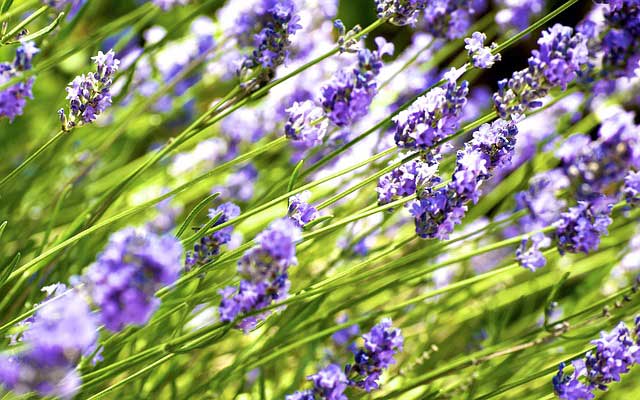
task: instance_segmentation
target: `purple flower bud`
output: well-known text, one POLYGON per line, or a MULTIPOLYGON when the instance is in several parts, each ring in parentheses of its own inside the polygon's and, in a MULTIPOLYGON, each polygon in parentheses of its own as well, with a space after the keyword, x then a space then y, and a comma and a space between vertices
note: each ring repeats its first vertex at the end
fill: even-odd
POLYGON ((90 266, 85 276, 93 301, 101 308, 100 317, 107 328, 113 331, 121 331, 127 324, 145 325, 161 301, 155 297, 155 292, 161 288, 174 283, 182 269, 180 259, 182 255, 182 245, 177 239, 169 235, 161 236, 142 229, 126 228, 111 235, 109 242, 94 264, 90 266))

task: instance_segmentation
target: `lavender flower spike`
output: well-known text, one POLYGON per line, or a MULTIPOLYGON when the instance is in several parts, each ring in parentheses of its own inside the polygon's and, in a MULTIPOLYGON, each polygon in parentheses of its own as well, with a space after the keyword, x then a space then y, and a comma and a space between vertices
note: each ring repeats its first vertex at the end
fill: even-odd
POLYGON ((546 264, 546 259, 540 250, 549 247, 551 244, 551 239, 539 232, 526 239, 524 239, 516 251, 516 257, 521 266, 533 272, 540 268, 544 267, 546 264))
POLYGON ((111 106, 111 95, 110 91, 113 78, 118 69, 120 62, 115 56, 114 50, 111 50, 106 53, 99 51, 97 56, 91 58, 96 65, 97 72, 78 76, 68 85, 66 89, 69 102, 69 112, 68 117, 62 108, 58 111, 61 121, 63 130, 70 130, 77 126, 92 122, 102 113, 111 106))
POLYGON ((543 32, 538 41, 539 49, 532 52, 532 56, 528 59, 529 67, 523 70, 514 72, 511 78, 498 81, 498 92, 494 93, 493 97, 496 108, 502 119, 516 119, 530 109, 537 108, 542 105, 540 99, 547 95, 552 88, 557 87, 566 88, 568 84, 586 69, 589 61, 587 43, 587 38, 579 32, 574 33, 572 28, 557 24, 543 32))
POLYGON ((400 329, 393 328, 391 319, 386 318, 373 327, 369 333, 363 335, 364 342, 364 346, 355 353, 355 360, 354 364, 345 366, 345 371, 349 379, 349 385, 364 389, 368 392, 379 387, 379 379, 383 371, 391 365, 395 363, 394 355, 402 350, 404 341, 400 329))
POLYGON ((471 60, 473 66, 484 69, 493 67, 494 63, 501 60, 501 54, 492 54, 492 51, 497 48, 497 44, 493 43, 488 47, 483 45, 486 38, 486 34, 479 32, 474 32, 471 37, 464 40, 466 44, 465 47, 471 60))
MULTIPOLYGON (((31 77, 25 82, 19 82, 5 89, 0 91, 0 117, 7 117, 12 123, 15 118, 23 113, 27 98, 33 98, 32 92, 32 88, 35 78, 31 77)), ((21 72, 32 69, 32 57, 40 51, 35 45, 34 42, 28 41, 22 43, 16 50, 15 60, 11 63, 4 62, 0 64, 0 84, 3 84, 20 75, 21 72)))
MULTIPOLYGON (((196 266, 201 266, 211 261, 215 256, 219 254, 221 246, 229 242, 234 229, 234 226, 227 226, 217 231, 210 235, 204 236, 199 242, 194 245, 193 251, 187 251, 185 259, 185 264, 187 269, 191 269, 196 266)), ((209 218, 213 218, 220 215, 214 224, 214 227, 240 215, 240 208, 233 203, 228 202, 222 204, 216 208, 209 210, 209 218)))
POLYGON ((93 301, 101 308, 100 315, 102 321, 109 330, 119 331, 129 324, 144 325, 161 302, 154 295, 156 291, 165 286, 170 285, 177 279, 182 268, 180 260, 182 255, 182 244, 170 234, 161 236, 143 229, 126 228, 111 235, 109 242, 94 264, 90 266, 85 276, 93 301))
MULTIPOLYGON (((288 267, 297 264, 296 251, 296 243, 301 237, 301 231, 294 221, 287 218, 275 221, 265 230, 256 237, 257 245, 246 252, 238 262, 238 271, 242 279, 238 287, 229 286, 219 292, 222 296, 219 311, 221 322, 232 322, 238 315, 263 308, 278 300, 286 298, 290 285, 288 278, 288 267)), ((245 318, 237 325, 246 333, 255 327, 259 321, 265 319, 269 314, 269 312, 245 318)))
POLYGON ((318 217, 318 212, 316 208, 307 203, 311 195, 310 191, 304 191, 289 198, 288 216, 292 220, 301 228, 318 217))
POLYGON ((586 254, 598 248, 600 241, 600 236, 607 233, 607 229, 612 221, 609 215, 613 205, 605 198, 598 198, 591 202, 578 202, 577 206, 572 207, 566 212, 562 214, 559 220, 554 223, 556 230, 554 234, 557 239, 557 244, 560 255, 566 252, 573 253, 582 252, 586 254))
POLYGON ((65 285, 60 285, 55 293, 56 297, 44 302, 34 316, 23 323, 26 329, 18 341, 25 347, 9 357, 0 354, 0 385, 19 394, 35 391, 42 396, 52 396, 70 399, 76 394, 80 386, 81 379, 76 370, 77 364, 82 356, 91 352, 96 346, 98 324, 82 294, 75 290, 66 291, 65 285))
POLYGON ((640 171, 630 171, 625 178, 625 182, 623 191, 625 198, 627 202, 630 206, 637 207, 640 203, 640 171))
POLYGON ((379 18, 386 19, 393 24, 401 26, 406 25, 414 25, 420 12, 425 9, 428 2, 427 0, 376 0, 376 10, 379 18))

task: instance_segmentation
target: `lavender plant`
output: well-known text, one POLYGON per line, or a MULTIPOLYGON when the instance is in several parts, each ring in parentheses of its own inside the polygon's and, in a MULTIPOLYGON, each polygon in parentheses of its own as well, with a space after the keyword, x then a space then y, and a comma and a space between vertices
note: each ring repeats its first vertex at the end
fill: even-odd
POLYGON ((639 315, 640 121, 639 1, 633 0, 564 1, 380 0, 121 1, 0 1, 0 135, 3 154, 0 169, 0 398, 314 399, 551 399, 636 398, 640 389, 633 377, 640 359, 639 315))

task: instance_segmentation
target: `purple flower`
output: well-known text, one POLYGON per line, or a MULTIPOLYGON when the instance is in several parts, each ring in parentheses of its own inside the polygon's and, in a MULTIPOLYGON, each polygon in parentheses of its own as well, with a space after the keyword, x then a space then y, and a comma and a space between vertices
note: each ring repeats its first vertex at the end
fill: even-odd
POLYGON ((426 0, 376 0, 376 10, 378 18, 385 19, 394 24, 399 26, 408 25, 414 25, 417 20, 417 15, 426 7, 429 2, 426 0))
POLYGON ((458 71, 452 70, 444 75, 448 82, 442 87, 433 88, 426 94, 420 97, 405 110, 401 111, 393 120, 395 124, 395 142, 400 148, 427 150, 436 145, 442 140, 456 132, 459 126, 462 110, 466 102, 466 97, 468 93, 468 81, 463 81, 459 87, 456 83, 458 71))
POLYGON ((546 259, 544 255, 541 251, 541 249, 545 249, 551 245, 551 240, 542 233, 538 232, 528 238, 523 240, 520 246, 516 250, 516 258, 521 266, 533 272, 540 268, 544 267, 546 264, 546 259))
POLYGON ((471 16, 475 13, 473 0, 431 0, 426 2, 426 6, 424 9, 424 19, 421 25, 426 31, 439 38, 456 39, 464 36, 471 24, 471 16))
POLYGON ((319 214, 316 208, 307 203, 311 195, 310 191, 304 191, 289 198, 288 216, 292 220, 301 228, 318 217, 319 214))
POLYGON ((628 373, 631 366, 640 361, 640 349, 635 343, 627 326, 622 321, 610 333, 602 332, 600 338, 590 343, 596 346, 595 351, 587 353, 585 360, 585 364, 588 372, 587 376, 590 382, 602 390, 606 390, 606 384, 615 381, 620 381, 620 375, 628 373))
MULTIPOLYGON (((226 322, 233 321, 238 315, 263 308, 275 301, 284 299, 288 294, 290 283, 288 279, 288 268, 297 264, 295 244, 301 237, 301 230, 290 218, 277 220, 256 237, 257 245, 246 252, 238 262, 238 271, 241 277, 240 287, 227 287, 218 292, 223 296, 219 309, 221 321, 226 322)), ((265 319, 269 312, 245 318, 237 326, 247 332, 254 328, 259 321, 265 319)))
POLYGON ((603 74, 608 77, 612 78, 625 77, 633 77, 636 69, 640 60, 640 3, 636 0, 597 0, 598 3, 609 4, 608 10, 604 11, 605 23, 604 35, 600 43, 603 56, 602 64, 603 74))
POLYGON ((576 206, 572 207, 566 212, 562 213, 559 220, 554 223, 556 230, 554 234, 557 239, 558 250, 562 255, 566 252, 573 253, 582 252, 588 254, 589 252, 597 249, 599 245, 601 235, 607 234, 607 228, 612 221, 609 215, 613 205, 605 198, 597 198, 590 202, 579 201, 576 206))
POLYGON ((497 3, 500 9, 496 14, 495 20, 502 28, 514 28, 518 30, 523 30, 528 27, 533 17, 538 15, 544 10, 544 1, 540 0, 498 0, 497 3))
MULTIPOLYGON (((358 325, 354 324, 338 331, 333 334, 332 338, 335 343, 340 346, 344 345, 350 341, 354 337, 358 335, 360 331, 358 325)), ((348 319, 346 315, 343 315, 336 319, 336 323, 342 324, 347 323, 348 319)))
MULTIPOLYGON (((191 269, 197 266, 201 266, 210 262, 213 258, 219 254, 221 246, 229 242, 234 229, 234 226, 227 226, 209 235, 202 237, 199 242, 194 245, 193 251, 187 251, 185 259, 185 265, 187 269, 191 269)), ((214 227, 226 222, 240 215, 240 208, 233 203, 229 202, 221 205, 214 209, 210 209, 208 215, 210 219, 220 215, 212 227, 214 227)))
POLYGON ((114 51, 110 50, 106 54, 99 50, 98 55, 92 58, 97 67, 97 72, 78 76, 67 86, 67 98, 69 101, 69 112, 68 117, 62 108, 58 111, 62 124, 63 130, 69 130, 81 125, 92 122, 111 105, 111 95, 110 90, 112 83, 113 76, 118 69, 120 61, 116 59, 114 51))
POLYGON ((619 112, 604 120, 600 127, 597 140, 591 141, 589 137, 584 135, 575 135, 567 141, 566 145, 561 148, 559 154, 562 160, 565 173, 574 186, 579 200, 587 200, 601 193, 608 192, 611 188, 620 187, 627 172, 632 168, 640 168, 640 140, 637 134, 639 128, 634 122, 633 113, 619 112))
POLYGON ((322 107, 316 106, 312 100, 307 100, 300 103, 295 101, 292 106, 287 109, 288 117, 285 127, 285 133, 288 138, 300 144, 306 149, 314 147, 322 143, 322 141, 327 132, 329 121, 325 118, 322 107))
MULTIPOLYGON (((444 187, 430 187, 419 193, 417 200, 408 204, 411 213, 414 217, 416 232, 421 238, 433 238, 446 239, 465 214, 467 209, 467 203, 471 201, 476 202, 481 194, 479 190, 481 185, 489 178, 495 169, 501 168, 509 163, 515 146, 515 138, 517 134, 517 128, 514 123, 503 120, 498 120, 490 125, 485 123, 475 132, 472 140, 466 144, 464 149, 458 152, 456 164, 451 182, 444 187)), ((440 183, 441 179, 436 177, 431 180, 432 185, 440 183)))
POLYGON ((350 125, 367 114, 370 105, 377 92, 377 85, 376 78, 383 64, 381 59, 384 54, 393 54, 393 46, 380 37, 375 39, 378 49, 373 52, 365 48, 360 50, 357 55, 358 61, 356 66, 338 71, 330 82, 322 86, 319 101, 322 106, 327 117, 337 126, 341 127, 350 125))
POLYGON ((566 374, 564 371, 565 367, 565 363, 560 363, 558 373, 553 377, 552 381, 555 394, 561 399, 566 400, 591 400, 596 396, 591 392, 595 389, 589 384, 584 382, 585 380, 586 369, 584 361, 580 359, 572 361, 572 365, 574 369, 573 374, 566 374))
POLYGON ((247 12, 243 14, 237 19, 235 29, 231 32, 232 36, 236 37, 240 46, 249 47, 253 50, 242 62, 241 67, 244 72, 261 67, 260 73, 249 81, 244 83, 247 88, 253 85, 262 85, 271 79, 275 73, 275 68, 286 62, 291 44, 291 38, 301 27, 295 4, 292 0, 261 0, 247 12))
POLYGON ((640 205, 640 172, 636 171, 630 171, 625 178, 625 182, 623 191, 626 200, 628 204, 635 207, 640 205))
POLYGON ((164 286, 170 285, 177 279, 182 267, 180 260, 182 253, 182 246, 177 239, 169 235, 161 236, 142 229, 126 228, 111 235, 109 242, 94 264, 90 266, 85 276, 93 301, 101 308, 100 315, 102 321, 108 329, 118 332, 129 324, 141 325, 146 323, 161 301, 154 296, 155 292, 164 286))
POLYGON ((483 45, 486 38, 486 34, 479 32, 474 32, 471 37, 465 39, 465 48, 467 51, 472 63, 475 67, 484 69, 492 67, 494 63, 501 60, 500 54, 492 54, 492 51, 497 48, 497 44, 493 43, 488 47, 483 45))
POLYGON ((495 106, 500 116, 505 119, 516 119, 530 109, 537 108, 542 105, 540 99, 547 95, 550 89, 554 87, 559 87, 566 89, 567 85, 579 75, 588 64, 587 38, 579 32, 574 33, 572 28, 557 24, 543 33, 538 41, 539 49, 532 52, 532 56, 528 59, 529 67, 523 70, 514 72, 511 78, 498 81, 498 91, 493 96, 495 106))
POLYGON ((285 400, 315 400, 315 396, 312 390, 306 390, 304 391, 299 391, 285 397, 285 400))
POLYGON ((313 382, 314 387, 313 392, 322 399, 331 400, 345 400, 349 399, 344 394, 344 392, 347 387, 347 378, 341 368, 335 364, 331 364, 316 373, 307 377, 307 379, 313 382))
MULTIPOLYGON (((0 117, 6 116, 12 123, 16 116, 22 115, 26 102, 26 98, 33 98, 32 89, 34 79, 33 77, 23 82, 19 82, 3 90, 0 90, 0 117)), ((35 45, 34 42, 29 41, 22 42, 16 50, 15 60, 11 63, 4 62, 0 64, 0 84, 3 84, 20 75, 20 72, 32 69, 32 57, 40 51, 35 45)))
POLYGON ((412 195, 420 188, 429 182, 430 178, 436 174, 438 168, 437 164, 430 164, 417 159, 408 162, 388 173, 382 176, 379 180, 376 190, 378 194, 378 202, 380 205, 389 203, 400 198, 412 195))
POLYGON ((80 385, 80 378, 75 368, 82 355, 87 355, 95 348, 97 337, 97 322, 84 297, 77 291, 73 289, 65 293, 57 294, 55 298, 45 301, 34 315, 25 322, 26 329, 18 341, 25 347, 14 355, 7 357, 0 355, 0 383, 6 388, 21 394, 33 391, 37 392, 42 396, 51 396, 71 398, 76 394, 80 385))
POLYGON ((393 356, 402 350, 404 340, 400 330, 392 327, 391 319, 386 318, 372 328, 370 332, 362 336, 364 340, 364 346, 357 351, 354 356, 354 363, 346 366, 345 371, 349 379, 349 385, 361 388, 369 392, 374 389, 379 388, 379 379, 383 371, 396 362, 393 356))

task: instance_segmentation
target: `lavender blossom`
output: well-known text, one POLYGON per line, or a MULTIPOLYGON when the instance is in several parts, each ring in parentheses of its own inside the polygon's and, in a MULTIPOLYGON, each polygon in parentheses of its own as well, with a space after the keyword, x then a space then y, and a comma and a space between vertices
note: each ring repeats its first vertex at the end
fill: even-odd
POLYGON ((241 68, 243 72, 260 68, 258 76, 252 77, 250 81, 244 83, 246 89, 257 85, 261 85, 267 82, 274 76, 276 67, 286 62, 292 37, 301 27, 295 4, 292 0, 261 0, 249 10, 238 18, 231 35, 236 37, 240 46, 252 48, 251 54, 244 58, 241 64, 241 68))
POLYGON ((483 45, 486 39, 486 34, 479 32, 474 32, 471 37, 465 39, 465 47, 471 60, 473 66, 484 69, 493 67, 494 63, 501 60, 501 54, 492 54, 492 51, 497 48, 497 43, 492 43, 489 47, 483 45))
POLYGON ((298 227, 302 228, 307 224, 311 222, 317 218, 319 214, 316 208, 308 204, 311 194, 309 191, 305 191, 290 197, 289 200, 288 215, 291 220, 295 222, 298 227))
POLYGON ((518 30, 523 30, 528 27, 532 19, 543 11, 544 7, 544 1, 540 0, 497 0, 497 4, 500 9, 496 14, 495 19, 498 24, 504 29, 514 28, 518 30))
POLYGON ((429 182, 430 178, 436 174, 438 168, 438 164, 430 164, 419 159, 408 162, 388 173, 382 176, 379 180, 376 190, 378 194, 378 203, 381 205, 415 194, 418 190, 429 182))
MULTIPOLYGON (((275 221, 265 230, 256 237, 257 245, 246 252, 238 262, 238 271, 242 279, 238 287, 229 286, 219 292, 223 296, 219 309, 221 321, 228 322, 233 321, 238 315, 263 308, 278 300, 283 300, 288 294, 290 283, 288 279, 288 268, 297 264, 295 245, 301 237, 301 229, 289 218, 275 221)), ((265 319, 269 312, 245 318, 237 326, 246 332, 254 328, 259 321, 265 319)))
POLYGON ((471 24, 471 18, 475 13, 473 0, 431 0, 426 3, 422 25, 427 32, 431 33, 434 37, 450 39, 455 39, 463 37, 468 30, 471 24))
MULTIPOLYGON (((458 152, 456 165, 451 182, 444 187, 429 187, 419 194, 418 199, 408 205, 411 213, 414 217, 416 232, 421 238, 433 238, 446 239, 465 214, 467 209, 467 203, 471 201, 476 202, 480 195, 480 187, 492 174, 494 170, 500 168, 509 163, 514 149, 517 130, 515 123, 497 119, 492 125, 485 124, 476 131, 472 140, 465 146, 464 150, 458 152)), ((433 184, 441 183, 439 179, 432 179, 433 184)))
MULTIPOLYGON (((227 244, 231 239, 234 228, 233 226, 227 226, 209 235, 204 236, 194 246, 193 251, 187 251, 185 259, 185 267, 189 270, 197 266, 201 266, 213 260, 213 258, 219 254, 221 246, 227 244)), ((226 222, 240 215, 240 208, 232 202, 222 204, 214 209, 210 209, 208 214, 209 218, 213 218, 219 216, 213 226, 214 227, 226 222)))
POLYGON ((565 364, 561 363, 557 374, 553 379, 554 392, 562 399, 567 400, 591 399, 595 398, 596 391, 606 391, 609 383, 620 381, 622 374, 628 373, 631 367, 640 362, 640 348, 637 344, 637 331, 633 334, 624 322, 620 322, 611 332, 602 332, 599 339, 590 342, 596 346, 594 351, 589 351, 584 358, 572 361, 574 372, 569 375, 564 372, 565 364))
POLYGON ((574 33, 572 28, 557 24, 543 33, 538 40, 539 49, 532 52, 532 56, 528 59, 529 67, 523 70, 514 72, 511 78, 498 81, 498 92, 494 93, 493 97, 496 108, 500 116, 505 119, 514 119, 523 114, 528 110, 540 107, 543 103, 539 100, 547 95, 552 88, 559 87, 566 89, 567 85, 582 73, 588 64, 587 38, 579 32, 574 33))
POLYGON ((378 18, 385 19, 397 26, 409 25, 415 25, 419 13, 424 10, 429 2, 425 0, 376 0, 376 10, 378 18))
POLYGON ((634 114, 626 112, 619 112, 603 121, 598 132, 598 139, 594 141, 584 135, 574 135, 559 151, 565 173, 575 187, 579 200, 587 200, 601 193, 608 192, 611 188, 620 187, 625 176, 630 169, 640 167, 640 139, 637 134, 639 128, 634 122, 634 114))
POLYGON ((357 55, 358 59, 357 65, 349 69, 338 71, 330 82, 322 86, 319 100, 327 116, 332 123, 340 127, 349 125, 366 115, 373 98, 377 92, 377 85, 376 78, 383 65, 381 58, 384 54, 392 55, 394 46, 380 37, 375 40, 378 47, 377 51, 371 51, 365 48, 359 51, 357 55))
POLYGON ((81 379, 76 370, 77 363, 83 355, 87 355, 95 348, 98 324, 85 299, 78 291, 72 289, 44 302, 32 318, 25 322, 26 329, 18 340, 23 347, 15 355, 7 356, 0 355, 0 383, 7 389, 12 390, 19 394, 35 391, 42 396, 53 396, 71 399, 78 391, 81 379))
POLYGON ((533 272, 545 266, 547 261, 544 255, 541 251, 541 249, 545 249, 551 245, 551 239, 539 232, 524 240, 523 240, 520 246, 516 249, 516 258, 521 266, 533 272))
MULTIPOLYGON (((24 82, 19 82, 3 90, 0 90, 0 117, 7 117, 12 123, 15 118, 23 113, 27 98, 33 98, 32 88, 35 78, 32 77, 24 82)), ((21 73, 31 69, 33 56, 40 51, 31 40, 26 42, 22 42, 16 50, 15 60, 11 63, 4 62, 0 64, 0 85, 10 81, 14 78, 19 77, 21 73)))
POLYGON ((636 171, 630 171, 625 178, 625 182, 623 191, 626 200, 629 205, 636 207, 640 204, 640 172, 636 171))
POLYGON ((97 72, 78 76, 67 86, 67 98, 69 101, 69 112, 68 117, 62 108, 58 111, 62 124, 62 129, 66 130, 70 130, 77 126, 92 122, 102 113, 111 106, 111 95, 110 90, 112 83, 113 76, 117 72, 120 61, 116 59, 114 51, 110 50, 106 54, 99 50, 98 55, 92 58, 97 67, 97 72))
POLYGON ((170 285, 177 279, 182 267, 180 260, 182 253, 182 246, 177 239, 169 235, 160 236, 142 229, 126 228, 111 235, 109 242, 94 264, 90 266, 85 276, 93 302, 101 308, 100 313, 101 320, 109 330, 117 332, 129 324, 141 325, 146 323, 161 302, 154 295, 156 291, 165 286, 170 285))
POLYGON ((383 371, 387 369, 391 365, 395 363, 394 355, 402 350, 404 340, 400 330, 401 329, 393 328, 391 319, 386 318, 373 327, 369 333, 363 335, 364 342, 364 346, 355 353, 353 364, 346 364, 345 371, 349 380, 349 385, 364 389, 368 392, 379 388, 379 379, 383 371))
POLYGON ((601 40, 601 48, 603 56, 602 65, 603 72, 608 78, 629 77, 633 77, 636 69, 640 60, 640 2, 637 0, 597 0, 598 3, 607 4, 608 8, 604 14, 606 27, 604 30, 604 35, 601 40))
POLYGON ((442 140, 456 132, 459 126, 462 110, 466 102, 466 97, 468 93, 468 82, 464 81, 459 85, 455 84, 459 76, 459 71, 453 69, 445 75, 446 82, 444 87, 435 87, 425 95, 420 97, 405 110, 401 111, 393 120, 395 124, 395 142, 401 148, 427 150, 436 145, 442 140))
POLYGON ((299 143, 306 148, 311 148, 321 144, 323 139, 327 132, 329 122, 324 116, 323 109, 310 100, 307 100, 300 103, 296 102, 285 111, 289 114, 285 129, 285 133, 288 138, 299 143))
POLYGON ((580 201, 576 206, 572 207, 566 212, 562 213, 559 220, 554 223, 556 230, 554 234, 557 240, 557 244, 560 255, 566 252, 573 253, 582 252, 586 254, 598 248, 600 241, 600 236, 607 234, 607 228, 612 221, 610 217, 612 206, 606 198, 598 198, 590 202, 586 202, 580 201))

